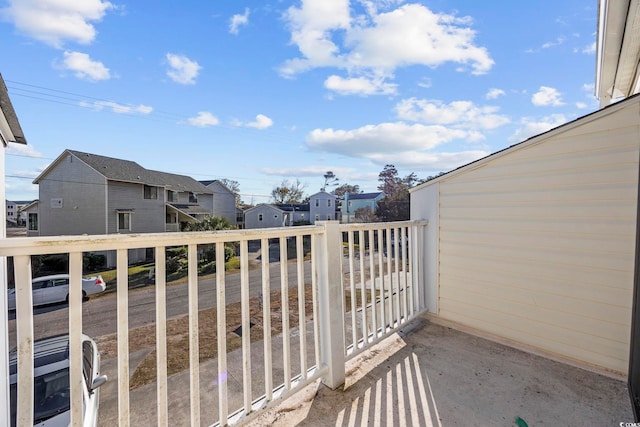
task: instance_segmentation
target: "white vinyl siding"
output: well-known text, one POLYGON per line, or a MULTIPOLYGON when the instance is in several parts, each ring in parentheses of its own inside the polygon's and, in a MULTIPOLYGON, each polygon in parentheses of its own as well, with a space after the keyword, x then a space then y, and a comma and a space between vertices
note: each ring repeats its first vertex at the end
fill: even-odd
MULTIPOLYGON (((621 373, 627 373, 633 288, 640 132, 638 100, 623 108, 601 112, 514 148, 438 180, 438 230, 429 230, 438 233, 438 315, 444 318, 555 354, 621 373)), ((412 203, 420 203, 420 189, 412 197, 412 203)))

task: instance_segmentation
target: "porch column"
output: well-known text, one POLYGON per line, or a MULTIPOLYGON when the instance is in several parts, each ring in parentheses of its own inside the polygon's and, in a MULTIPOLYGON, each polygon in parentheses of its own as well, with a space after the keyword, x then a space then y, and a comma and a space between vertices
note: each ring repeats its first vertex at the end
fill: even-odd
POLYGON ((318 314, 320 346, 320 354, 322 367, 327 367, 328 371, 321 381, 333 390, 344 384, 345 378, 344 310, 343 305, 342 262, 343 255, 342 240, 338 221, 319 221, 315 224, 324 227, 325 233, 315 240, 316 244, 314 248, 315 258, 317 264, 314 269, 318 288, 318 314))

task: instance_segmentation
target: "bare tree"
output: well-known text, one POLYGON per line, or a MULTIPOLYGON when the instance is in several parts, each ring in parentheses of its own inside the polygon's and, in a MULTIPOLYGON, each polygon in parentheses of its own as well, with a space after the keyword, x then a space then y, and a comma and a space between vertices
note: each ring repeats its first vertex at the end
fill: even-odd
POLYGON ((291 181, 284 179, 280 185, 276 187, 272 190, 271 195, 273 199, 275 204, 299 203, 303 200, 304 196, 304 189, 306 188, 306 184, 302 184, 299 180, 292 182, 291 181))

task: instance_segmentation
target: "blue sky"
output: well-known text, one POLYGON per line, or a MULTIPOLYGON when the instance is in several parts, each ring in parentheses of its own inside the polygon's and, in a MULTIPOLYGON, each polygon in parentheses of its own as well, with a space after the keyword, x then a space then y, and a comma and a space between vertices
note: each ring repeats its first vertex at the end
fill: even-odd
POLYGON ((199 180, 226 178, 239 181, 243 201, 250 203, 268 202, 271 190, 285 179, 302 181, 309 195, 319 190, 325 171, 333 171, 342 183, 357 184, 365 191, 376 191, 378 174, 386 164, 394 164, 402 177, 414 171, 421 178, 453 169, 598 109, 594 93, 597 0, 533 1, 408 1, 390 0, 202 1, 0 0, 0 43, 4 57, 0 68, 29 146, 10 145, 6 159, 7 199, 28 200, 39 197, 32 180, 66 148, 135 161, 147 168, 192 176, 199 180))

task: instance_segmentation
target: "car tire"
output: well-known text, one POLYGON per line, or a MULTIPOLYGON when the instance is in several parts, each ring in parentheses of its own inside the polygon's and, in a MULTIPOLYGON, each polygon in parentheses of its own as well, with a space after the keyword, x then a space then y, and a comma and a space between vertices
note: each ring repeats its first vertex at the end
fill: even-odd
POLYGON ((82 301, 87 301, 88 299, 88 297, 85 291, 83 291, 82 294, 82 301))

